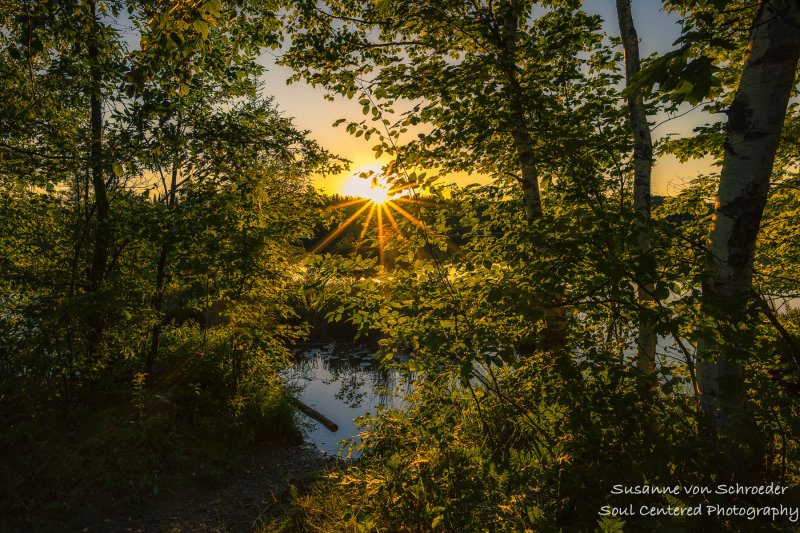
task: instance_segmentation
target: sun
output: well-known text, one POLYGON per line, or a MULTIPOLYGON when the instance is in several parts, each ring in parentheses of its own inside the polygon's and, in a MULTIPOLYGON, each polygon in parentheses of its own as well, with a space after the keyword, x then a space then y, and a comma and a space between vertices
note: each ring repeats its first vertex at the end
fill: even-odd
POLYGON ((379 167, 373 166, 351 176, 342 189, 342 194, 349 197, 356 197, 328 207, 325 210, 334 210, 352 207, 356 211, 314 246, 310 253, 319 253, 335 239, 351 224, 362 218, 362 231, 355 245, 354 255, 357 253, 374 219, 376 228, 380 264, 384 266, 384 245, 392 239, 404 239, 395 215, 403 218, 430 235, 434 239, 443 242, 457 253, 459 248, 445 237, 438 234, 404 208, 401 204, 433 207, 437 204, 411 197, 411 192, 422 183, 409 183, 397 186, 390 186, 379 167))
POLYGON ((389 190, 381 187, 373 187, 368 194, 363 194, 362 197, 368 199, 377 204, 381 204, 389 200, 389 190))
POLYGON ((345 185, 343 189, 344 196, 354 196, 369 200, 374 203, 380 204, 385 202, 394 196, 382 176, 374 177, 368 172, 357 174, 353 174, 345 185))

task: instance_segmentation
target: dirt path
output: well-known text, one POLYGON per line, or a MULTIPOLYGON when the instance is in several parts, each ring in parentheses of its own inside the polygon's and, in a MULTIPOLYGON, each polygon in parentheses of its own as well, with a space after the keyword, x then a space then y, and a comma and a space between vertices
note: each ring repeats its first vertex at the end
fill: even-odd
POLYGON ((339 461, 335 457, 322 452, 309 442, 297 446, 269 448, 250 457, 244 467, 243 474, 228 481, 224 486, 162 499, 157 499, 125 516, 110 518, 91 517, 85 519, 83 528, 78 527, 77 531, 96 532, 237 532, 263 531, 264 527, 274 523, 290 511, 289 485, 295 485, 301 492, 309 487, 324 469, 339 461))

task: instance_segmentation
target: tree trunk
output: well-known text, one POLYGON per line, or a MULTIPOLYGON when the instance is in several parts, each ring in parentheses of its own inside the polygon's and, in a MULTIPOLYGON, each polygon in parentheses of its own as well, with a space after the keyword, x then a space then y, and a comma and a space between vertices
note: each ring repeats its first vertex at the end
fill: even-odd
MULTIPOLYGON (((651 204, 650 200, 651 182, 651 170, 653 162, 653 152, 651 134, 640 91, 635 91, 628 94, 627 103, 634 140, 633 162, 634 166, 633 206, 636 215, 635 232, 637 249, 641 257, 649 255, 651 234, 651 204)), ((645 312, 640 315, 637 342, 637 367, 644 376, 653 376, 655 369, 655 359, 656 337, 653 319, 647 311, 654 308, 654 285, 650 273, 640 267, 636 273, 638 302, 645 312)), ((618 18, 625 54, 626 84, 630 85, 632 79, 640 70, 640 61, 638 39, 631 13, 630 0, 616 0, 618 18)))
POLYGON ((751 296, 752 269, 756 239, 767 196, 775 156, 800 53, 800 2, 784 0, 761 1, 751 32, 748 55, 744 63, 740 83, 728 115, 724 159, 711 229, 708 258, 703 286, 703 301, 705 312, 730 335, 722 344, 709 337, 702 339, 699 345, 700 360, 697 366, 702 411, 713 433, 735 436, 748 435, 750 423, 745 408, 745 388, 743 366, 747 353, 743 346, 747 309, 751 296))
MULTIPOLYGON (((156 289, 153 301, 153 309, 159 314, 163 312, 164 300, 164 283, 166 275, 166 261, 169 249, 169 242, 164 242, 162 245, 157 265, 156 280, 156 289)), ((154 365, 160 343, 160 336, 163 325, 163 318, 159 317, 152 331, 150 349, 145 361, 145 373, 152 375, 154 365)), ((174 161, 172 167, 171 180, 168 203, 169 210, 174 211, 176 199, 177 180, 178 170, 178 162, 174 161)))
MULTIPOLYGON (((102 72, 99 64, 100 56, 98 41, 100 37, 97 25, 96 2, 90 2, 91 17, 88 40, 88 58, 90 65, 90 115, 91 137, 90 156, 91 176, 97 220, 92 261, 88 277, 89 290, 97 294, 102 280, 105 274, 110 236, 109 219, 109 206, 103 164, 102 130, 103 126, 102 105, 102 72)), ((104 325, 102 313, 93 308, 89 313, 89 327, 87 347, 88 354, 91 358, 96 355, 96 349, 101 339, 104 325)))
MULTIPOLYGON (((516 0, 512 0, 505 5, 507 10, 504 22, 502 36, 502 54, 504 59, 502 67, 507 79, 506 89, 511 107, 510 123, 512 139, 520 163, 521 183, 526 220, 529 226, 543 216, 539 183, 539 175, 531 135, 526 122, 523 103, 520 93, 521 89, 516 73, 516 63, 515 59, 518 34, 519 7, 516 0)), ((548 347, 554 350, 561 350, 566 344, 566 312, 561 303, 557 301, 545 309, 545 341, 548 347)))

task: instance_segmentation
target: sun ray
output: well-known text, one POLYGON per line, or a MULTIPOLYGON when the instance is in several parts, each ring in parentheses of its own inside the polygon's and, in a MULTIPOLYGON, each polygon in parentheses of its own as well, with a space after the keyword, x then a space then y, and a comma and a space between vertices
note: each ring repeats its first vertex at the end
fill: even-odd
POLYGON ((334 239, 350 224, 364 211, 372 204, 367 203, 344 222, 335 230, 328 235, 325 239, 312 249, 311 253, 317 253, 330 243, 334 239))
POLYGON ((368 179, 364 179, 364 173, 352 176, 345 189, 345 193, 351 196, 356 195, 358 199, 346 200, 338 204, 327 207, 326 210, 334 210, 364 203, 357 211, 313 248, 312 253, 321 251, 359 217, 368 207, 370 208, 363 222, 363 226, 354 247, 353 256, 357 254, 366 236, 373 219, 376 219, 379 263, 385 266, 385 244, 392 238, 405 239, 397 219, 391 211, 394 210, 417 226, 445 244, 452 251, 460 254, 460 248, 445 237, 438 235, 410 213, 395 203, 396 200, 413 204, 438 207, 435 203, 408 197, 412 189, 425 182, 408 183, 393 187, 386 183, 386 176, 370 172, 370 176, 375 175, 370 186, 368 179), (386 215, 387 222, 383 222, 386 215))
POLYGON ((403 197, 396 197, 391 200, 397 200, 405 202, 412 203, 429 207, 442 207, 429 201, 413 198, 403 197))
POLYGON ((365 236, 370 222, 375 212, 376 208, 379 204, 371 203, 371 208, 363 225, 363 228, 359 237, 356 243, 355 248, 353 254, 355 256, 359 249, 362 241, 365 236))
POLYGON ((377 208, 378 237, 379 253, 379 259, 380 265, 384 265, 384 253, 383 230, 383 219, 382 215, 384 207, 383 203, 376 204, 377 208))
POLYGON ((417 182, 413 183, 410 183, 390 188, 387 194, 392 197, 389 199, 395 199, 394 195, 395 195, 399 192, 412 188, 416 187, 422 184, 422 182, 417 182))
POLYGON ((393 228, 398 239, 403 240, 404 238, 398 225, 394 217, 388 207, 385 210, 385 214, 389 220, 393 228))
POLYGON ((353 200, 342 202, 338 204, 331 205, 325 208, 326 211, 335 210, 350 206, 356 204, 363 202, 367 202, 369 199, 365 198, 358 198, 353 200))
POLYGON ((448 248, 449 248, 456 253, 461 253, 460 248, 454 243, 447 238, 439 235, 401 207, 397 205, 392 201, 388 201, 384 204, 393 208, 414 224, 436 238, 445 242, 448 248))

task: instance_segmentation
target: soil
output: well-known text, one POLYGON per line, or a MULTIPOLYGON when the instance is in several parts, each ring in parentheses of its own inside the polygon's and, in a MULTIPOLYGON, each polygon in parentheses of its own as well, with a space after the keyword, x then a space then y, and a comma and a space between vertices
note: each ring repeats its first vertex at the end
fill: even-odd
POLYGON ((290 486, 295 486, 299 494, 306 492, 326 469, 343 460, 320 450, 310 443, 305 442, 299 445, 272 447, 257 452, 247 458, 240 472, 219 486, 211 488, 193 488, 174 496, 158 496, 132 510, 87 508, 67 524, 37 524, 36 531, 117 532, 238 532, 269 531, 277 526, 290 512, 292 498, 290 486))

